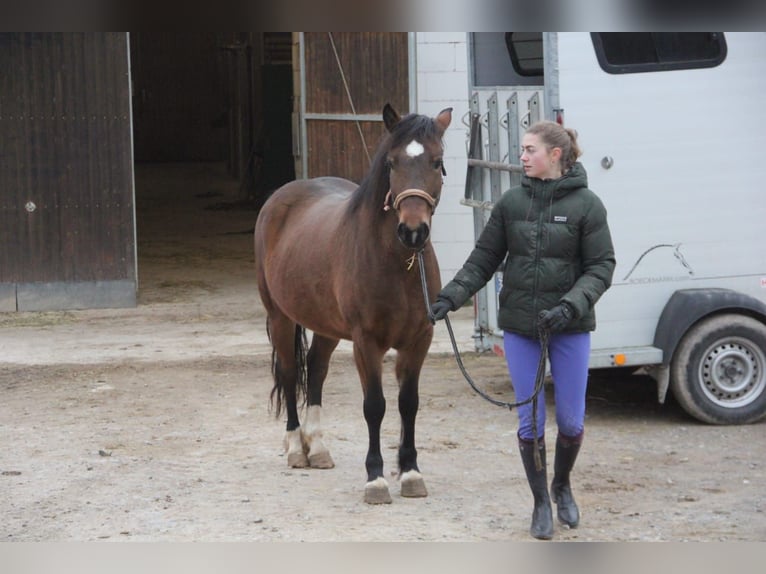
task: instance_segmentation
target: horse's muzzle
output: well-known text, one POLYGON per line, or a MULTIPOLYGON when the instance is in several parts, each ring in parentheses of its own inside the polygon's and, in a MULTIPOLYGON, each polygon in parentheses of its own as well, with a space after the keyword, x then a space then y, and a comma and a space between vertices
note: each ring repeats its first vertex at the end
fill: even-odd
POLYGON ((428 224, 422 221, 416 228, 412 229, 404 223, 399 223, 397 230, 397 235, 402 244, 407 248, 416 249, 420 249, 424 247, 430 236, 430 228, 428 224))

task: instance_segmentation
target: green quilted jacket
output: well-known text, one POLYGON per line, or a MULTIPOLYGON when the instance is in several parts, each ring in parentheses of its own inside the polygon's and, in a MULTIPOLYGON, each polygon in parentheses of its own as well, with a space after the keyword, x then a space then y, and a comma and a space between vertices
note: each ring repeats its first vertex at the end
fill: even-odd
POLYGON ((448 300, 454 310, 460 307, 489 281, 504 261, 502 286, 499 296, 498 324, 501 329, 532 337, 537 337, 536 320, 539 313, 562 302, 568 302, 576 314, 564 332, 593 331, 596 326, 594 305, 611 284, 616 261, 604 204, 587 186, 587 175, 583 166, 578 162, 559 179, 551 180, 524 177, 521 186, 506 191, 493 208, 489 219, 472 252, 461 269, 438 295, 448 300))

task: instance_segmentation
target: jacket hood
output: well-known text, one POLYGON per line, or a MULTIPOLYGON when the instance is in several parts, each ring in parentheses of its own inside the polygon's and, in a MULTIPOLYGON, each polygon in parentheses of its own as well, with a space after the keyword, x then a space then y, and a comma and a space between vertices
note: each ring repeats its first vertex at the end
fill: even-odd
POLYGON ((566 173, 556 180, 542 180, 538 178, 531 178, 525 175, 522 178, 521 184, 526 190, 530 194, 535 190, 543 189, 550 190, 554 198, 560 197, 565 195, 573 190, 589 186, 588 185, 586 170, 580 162, 576 162, 566 173))

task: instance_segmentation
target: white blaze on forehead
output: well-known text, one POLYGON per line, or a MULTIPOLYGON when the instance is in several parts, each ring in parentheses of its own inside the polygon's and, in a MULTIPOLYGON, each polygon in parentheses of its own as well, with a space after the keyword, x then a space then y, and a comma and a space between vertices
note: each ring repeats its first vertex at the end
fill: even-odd
POLYGON ((423 154, 425 150, 422 144, 415 140, 413 140, 407 145, 406 150, 407 155, 414 158, 419 156, 423 154))

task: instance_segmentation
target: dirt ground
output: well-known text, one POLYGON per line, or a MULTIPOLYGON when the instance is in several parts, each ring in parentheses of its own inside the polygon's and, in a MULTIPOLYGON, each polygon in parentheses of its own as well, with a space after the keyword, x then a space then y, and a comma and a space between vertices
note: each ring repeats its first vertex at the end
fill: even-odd
MULTIPOLYGON (((419 462, 430 496, 422 499, 401 498, 395 474, 399 426, 392 358, 386 360, 388 412, 384 421, 382 443, 393 503, 374 507, 362 503, 367 442, 360 387, 347 344, 337 350, 325 388, 323 423, 326 440, 337 465, 333 470, 289 470, 281 447, 285 424, 268 411, 270 349, 253 274, 251 232, 256 212, 236 204, 236 188, 222 176, 219 165, 143 167, 137 171, 140 301, 136 309, 0 314, 0 541, 527 541, 531 499, 515 445, 516 414, 489 404, 473 393, 458 371, 442 324, 423 371, 417 431, 419 462)), ((555 541, 766 541, 766 424, 720 427, 698 424, 673 403, 658 405, 652 381, 638 375, 592 376, 588 392, 586 438, 572 480, 582 516, 580 528, 568 531, 556 524, 555 541)), ((468 370, 485 389, 499 398, 512 399, 503 360, 493 355, 473 353, 471 309, 461 309, 453 321, 468 370)), ((549 450, 555 433, 555 423, 548 428, 549 450)), ((549 421, 554 419, 548 388, 549 421)))

